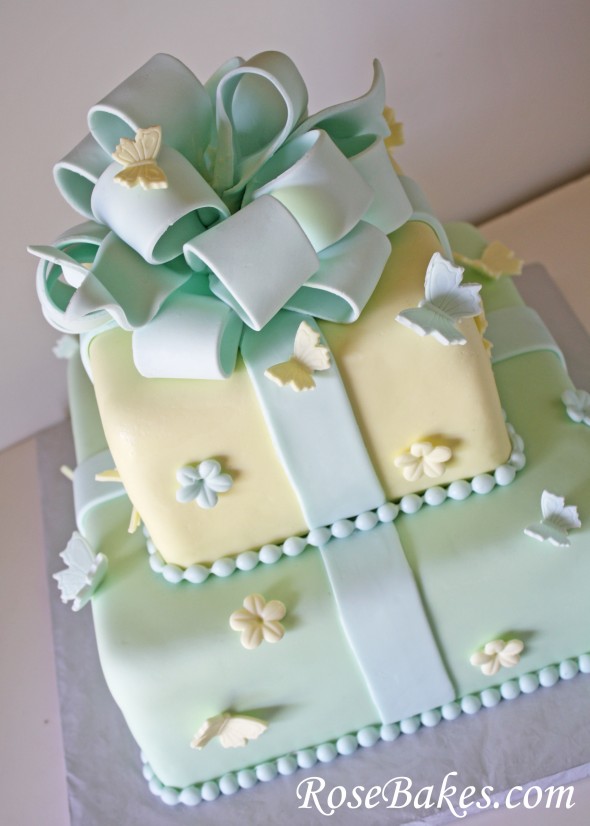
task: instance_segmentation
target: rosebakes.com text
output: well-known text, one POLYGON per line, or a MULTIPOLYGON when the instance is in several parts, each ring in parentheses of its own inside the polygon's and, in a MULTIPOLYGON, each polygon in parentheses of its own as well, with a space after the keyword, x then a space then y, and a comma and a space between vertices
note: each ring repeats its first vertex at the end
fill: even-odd
POLYGON ((546 786, 532 785, 524 790, 522 786, 516 786, 509 790, 502 804, 497 800, 493 800, 494 788, 489 785, 479 789, 471 785, 461 789, 457 784, 459 772, 453 771, 447 774, 438 788, 433 785, 418 787, 406 776, 393 777, 383 784, 367 787, 359 785, 349 788, 339 785, 329 787, 323 778, 315 776, 305 778, 296 786, 300 809, 314 809, 328 818, 340 809, 367 810, 378 808, 414 810, 418 813, 422 812, 448 809, 456 818, 463 818, 471 811, 499 808, 503 804, 509 809, 520 808, 530 809, 543 808, 570 809, 575 805, 573 800, 574 786, 546 786))

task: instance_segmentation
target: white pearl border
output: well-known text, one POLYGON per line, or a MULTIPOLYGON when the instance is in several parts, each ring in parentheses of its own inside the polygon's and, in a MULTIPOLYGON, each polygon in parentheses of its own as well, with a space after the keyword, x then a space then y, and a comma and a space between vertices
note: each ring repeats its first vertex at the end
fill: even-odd
POLYGON ((237 570, 248 571, 260 564, 273 564, 284 556, 293 557, 300 555, 308 546, 320 547, 333 538, 346 538, 356 531, 369 531, 381 523, 394 522, 400 513, 411 515, 419 511, 423 505, 440 506, 447 498, 462 501, 473 493, 484 495, 491 492, 496 486, 508 486, 526 463, 523 440, 515 431, 511 424, 506 421, 506 427, 511 441, 512 451, 508 461, 495 469, 494 473, 478 474, 470 480, 456 480, 446 487, 436 486, 429 488, 422 494, 411 493, 402 497, 398 503, 388 502, 373 511, 367 511, 351 519, 339 520, 331 525, 313 529, 304 537, 295 536, 287 538, 281 545, 271 544, 262 546, 258 551, 252 550, 243 552, 234 557, 221 557, 210 565, 194 564, 185 568, 165 561, 146 533, 146 539, 150 568, 170 583, 177 584, 184 581, 193 584, 201 584, 211 576, 226 578, 237 570))
POLYGON ((171 806, 181 803, 187 806, 194 806, 203 801, 213 801, 221 795, 232 795, 240 789, 250 788, 260 782, 267 782, 281 775, 291 775, 299 768, 310 769, 317 763, 327 763, 339 756, 350 755, 359 748, 371 747, 381 740, 388 742, 393 741, 403 734, 413 734, 422 726, 431 728, 439 724, 442 720, 451 721, 463 714, 472 715, 484 708, 493 708, 503 700, 512 700, 523 694, 531 694, 540 687, 551 687, 561 680, 573 679, 578 673, 590 674, 590 653, 585 653, 576 658, 567 659, 556 665, 551 665, 476 693, 470 694, 458 700, 395 723, 365 727, 354 733, 348 733, 331 742, 327 742, 291 753, 237 772, 230 772, 217 779, 179 789, 164 785, 156 776, 145 755, 141 754, 144 776, 151 792, 166 804, 171 806))

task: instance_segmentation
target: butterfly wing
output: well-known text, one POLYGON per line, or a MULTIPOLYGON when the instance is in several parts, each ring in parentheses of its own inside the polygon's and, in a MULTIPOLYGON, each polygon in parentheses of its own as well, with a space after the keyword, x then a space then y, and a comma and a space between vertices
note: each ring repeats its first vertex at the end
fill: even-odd
POLYGON ((426 301, 434 303, 453 291, 461 284, 463 269, 454 265, 437 252, 433 254, 427 267, 425 279, 425 297, 426 301))
POLYGON ((256 718, 245 716, 228 716, 224 722, 219 735, 221 744, 223 748, 237 748, 246 746, 249 741, 256 739, 267 730, 269 724, 256 718))
POLYGON ((320 334, 310 326, 307 322, 303 321, 299 326, 296 333, 294 344, 294 354, 288 361, 277 364, 267 369, 264 375, 280 386, 290 385, 295 391, 303 391, 313 389, 316 385, 312 374, 317 371, 323 371, 330 368, 330 352, 328 347, 320 344, 320 334))
POLYGON ((523 260, 517 258, 514 252, 502 243, 498 241, 494 241, 487 246, 481 258, 482 268, 485 273, 492 277, 497 278, 503 275, 511 276, 520 275, 522 271, 523 260))
POLYGON ((125 166, 136 163, 142 160, 139 153, 140 151, 135 141, 124 137, 120 141, 112 155, 113 158, 119 163, 125 166))
POLYGON ((142 167, 133 165, 122 168, 114 177, 115 181, 128 188, 132 188, 140 182, 142 171, 142 167))
POLYGON ((436 307, 426 302, 423 306, 402 311, 396 318, 398 322, 422 336, 431 335, 442 344, 463 344, 467 341, 456 326, 453 320, 436 307))
POLYGON ((570 541, 565 530, 548 522, 542 522, 531 525, 524 529, 525 534, 540 541, 548 541, 555 546, 560 547, 570 547, 570 541))
POLYGON ((566 506, 564 498, 545 490, 544 490, 541 497, 541 508, 544 522, 550 523, 553 527, 560 528, 566 531, 575 528, 581 527, 576 506, 566 506))
POLYGON ((447 315, 454 320, 476 316, 481 312, 481 302, 479 294, 482 285, 476 284, 466 284, 458 287, 452 292, 438 299, 435 306, 447 315))
POLYGON ((453 320, 476 315, 481 312, 481 302, 478 294, 482 286, 478 284, 461 284, 463 273, 463 269, 454 265, 442 257, 439 253, 435 253, 432 257, 427 268, 425 283, 425 303, 435 307, 453 320))
POLYGON ((320 344, 320 336, 319 332, 313 329, 307 322, 303 321, 299 326, 296 335, 294 345, 294 355, 295 359, 307 368, 309 372, 323 371, 329 369, 330 365, 330 352, 328 347, 320 344))
POLYGON ((311 389, 315 387, 315 382, 311 374, 304 365, 298 362, 295 358, 291 358, 289 361, 280 363, 265 370, 265 376, 273 381, 280 386, 290 385, 296 391, 303 391, 311 389))
POLYGON ((75 600, 87 585, 87 580, 85 575, 78 570, 67 569, 56 573, 52 576, 57 582, 61 597, 61 601, 64 603, 75 600))
POLYGON ((96 556, 90 546, 79 533, 75 531, 60 556, 71 570, 80 572, 85 577, 93 568, 96 561, 96 556))
POLYGON ((138 130, 135 141, 136 150, 141 160, 151 160, 156 158, 160 149, 162 137, 161 127, 157 126, 147 128, 138 130))
POLYGON ((144 190, 167 188, 168 183, 167 178, 163 170, 154 162, 143 164, 138 168, 138 181, 144 190))
POLYGON ((200 750, 204 747, 222 732, 224 724, 229 717, 228 713, 224 713, 208 719, 204 721, 194 736, 191 742, 191 747, 200 750))

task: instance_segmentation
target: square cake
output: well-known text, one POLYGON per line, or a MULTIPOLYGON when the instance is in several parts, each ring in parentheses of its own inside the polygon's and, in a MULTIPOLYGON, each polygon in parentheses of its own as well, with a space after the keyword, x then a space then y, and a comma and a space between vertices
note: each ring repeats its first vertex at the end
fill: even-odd
POLYGON ((441 225, 416 183, 405 175, 393 157, 402 129, 386 106, 383 72, 375 61, 373 84, 364 96, 308 116, 306 85, 291 60, 276 51, 228 61, 204 85, 175 58, 158 54, 89 111, 89 135, 54 168, 59 191, 87 219, 48 246, 30 247, 39 260, 37 286, 44 316, 64 334, 77 465, 72 474, 77 528, 62 556, 67 567, 56 575, 63 599, 77 610, 90 601, 105 680, 142 752, 149 788, 166 803, 192 805, 405 734, 590 671, 590 532, 590 395, 572 385, 561 350, 537 313, 523 303, 513 283, 522 265, 501 242, 489 243, 469 224, 441 225))

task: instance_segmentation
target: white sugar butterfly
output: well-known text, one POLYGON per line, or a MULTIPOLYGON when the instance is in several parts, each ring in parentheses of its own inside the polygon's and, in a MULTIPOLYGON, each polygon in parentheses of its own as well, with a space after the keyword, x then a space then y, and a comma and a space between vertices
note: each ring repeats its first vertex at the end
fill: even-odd
POLYGON ((330 350, 325 346, 320 344, 320 334, 304 320, 298 327, 294 343, 294 352, 288 361, 277 364, 267 369, 264 375, 281 386, 290 385, 294 391, 301 391, 313 389, 316 385, 313 376, 314 372, 327 370, 330 366, 330 350))
POLYGON ((428 264, 425 280, 425 297, 416 308, 407 309, 398 314, 397 321, 422 336, 431 335, 443 345, 461 345, 466 343, 466 339, 458 328, 457 323, 460 319, 477 316, 481 311, 481 301, 478 294, 481 289, 480 284, 461 284, 464 269, 455 266, 442 257, 439 253, 435 253, 428 264))
POLYGON ((115 175, 114 180, 124 186, 130 188, 139 184, 144 189, 154 189, 167 188, 168 184, 166 176, 155 160, 160 150, 162 137, 162 131, 160 125, 138 130, 134 140, 123 137, 111 156, 125 168, 115 175))
POLYGON ((61 556, 68 568, 53 575, 58 584, 62 602, 66 603, 72 601, 72 610, 78 611, 87 603, 105 575, 108 563, 106 556, 101 553, 96 554, 88 543, 78 532, 74 532, 61 556))
POLYGON ((203 748, 217 736, 223 748, 236 748, 246 746, 250 740, 256 739, 267 730, 268 724, 260 719, 243 715, 234 715, 226 712, 208 719, 202 724, 191 741, 191 747, 199 750, 203 748))
POLYGON ((540 541, 548 541, 552 544, 559 547, 569 547, 571 543, 568 535, 568 531, 575 528, 580 528, 581 524, 576 506, 565 506, 565 499, 544 489, 541 498, 542 521, 524 529, 525 534, 540 541))

